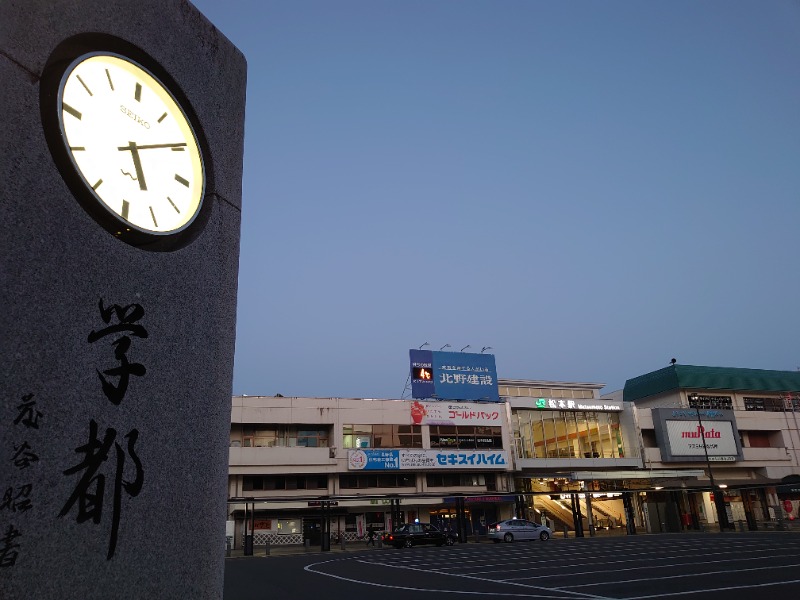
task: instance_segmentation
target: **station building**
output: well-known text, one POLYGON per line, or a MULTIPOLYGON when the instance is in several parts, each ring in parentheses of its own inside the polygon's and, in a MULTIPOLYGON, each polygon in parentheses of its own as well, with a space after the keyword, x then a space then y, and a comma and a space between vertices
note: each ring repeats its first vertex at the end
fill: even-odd
POLYGON ((800 373, 675 365, 628 380, 622 391, 600 397, 601 383, 499 379, 499 402, 349 398, 293 398, 278 396, 234 396, 232 402, 230 439, 228 535, 237 543, 249 536, 255 545, 317 543, 329 532, 332 540, 359 541, 371 527, 377 533, 416 519, 453 530, 455 522, 467 524, 463 534, 483 533, 489 523, 515 516, 541 521, 555 530, 588 531, 625 527, 650 531, 678 531, 718 524, 746 523, 751 528, 796 516, 800 506, 800 373))
POLYGON ((332 539, 360 540, 368 528, 384 532, 399 523, 419 519, 453 530, 461 501, 468 534, 485 532, 487 524, 513 516, 528 517, 555 528, 623 527, 626 520, 621 494, 613 491, 643 465, 629 404, 598 398, 604 384, 500 379, 497 385, 502 402, 473 402, 348 398, 293 398, 278 396, 235 396, 232 400, 229 472, 229 535, 240 541, 247 532, 257 544, 318 543, 328 520, 332 539), (320 504, 335 496, 323 518, 320 504))
POLYGON ((499 393, 509 406, 515 463, 515 491, 524 492, 525 514, 534 520, 544 522, 560 532, 563 528, 588 531, 621 527, 640 513, 633 504, 626 515, 625 500, 620 490, 629 489, 629 480, 641 475, 642 459, 631 404, 618 399, 604 399, 598 394, 605 384, 538 380, 499 380, 499 393))

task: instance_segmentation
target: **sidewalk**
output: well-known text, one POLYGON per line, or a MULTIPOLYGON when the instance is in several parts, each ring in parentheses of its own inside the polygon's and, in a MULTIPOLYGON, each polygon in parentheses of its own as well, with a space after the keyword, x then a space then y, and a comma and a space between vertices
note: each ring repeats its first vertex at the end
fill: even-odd
MULTIPOLYGON (((271 545, 268 547, 264 545, 260 545, 254 546, 252 557, 259 557, 323 554, 352 553, 381 550, 393 547, 383 545, 376 540, 375 546, 368 545, 364 542, 348 542, 343 549, 340 544, 331 544, 330 551, 323 552, 319 544, 307 546, 299 545, 271 545)), ((245 557, 242 547, 235 549, 231 549, 229 557, 226 552, 226 558, 240 558, 245 557)))
MULTIPOLYGON (((347 542, 343 548, 340 544, 332 544, 329 551, 322 551, 319 544, 306 546, 300 545, 258 545, 254 546, 252 557, 270 557, 300 555, 323 555, 366 552, 393 549, 393 547, 376 540, 375 546, 368 545, 362 541, 347 542)), ((752 532, 748 530, 742 531, 738 529, 720 532, 718 528, 708 528, 703 531, 695 530, 687 530, 679 532, 657 532, 649 533, 642 529, 637 529, 636 536, 665 535, 735 535, 739 533, 771 533, 777 530, 759 527, 759 530, 752 532)), ((618 528, 610 530, 599 530, 594 537, 598 538, 613 537, 621 537, 627 535, 626 528, 618 528)), ((467 540, 466 544, 489 544, 493 541, 481 535, 477 540, 473 537, 467 540)), ((226 558, 246 558, 241 547, 232 550, 226 554, 226 558)), ((554 532, 551 540, 560 540, 565 538, 562 532, 554 532)), ((791 526, 784 532, 791 533, 800 533, 800 527, 791 526)), ((567 537, 575 540, 574 531, 569 531, 567 537)), ((590 539, 591 537, 586 531, 584 539, 590 539)))

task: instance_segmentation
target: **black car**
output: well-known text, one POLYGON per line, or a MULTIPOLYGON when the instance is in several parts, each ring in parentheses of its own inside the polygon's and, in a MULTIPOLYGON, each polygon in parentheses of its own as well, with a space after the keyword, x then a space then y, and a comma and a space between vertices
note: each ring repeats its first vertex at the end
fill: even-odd
POLYGON ((392 532, 385 535, 384 539, 385 543, 393 545, 395 548, 410 547, 423 544, 433 544, 437 546, 449 545, 453 545, 456 538, 452 535, 426 523, 409 523, 397 528, 392 532))

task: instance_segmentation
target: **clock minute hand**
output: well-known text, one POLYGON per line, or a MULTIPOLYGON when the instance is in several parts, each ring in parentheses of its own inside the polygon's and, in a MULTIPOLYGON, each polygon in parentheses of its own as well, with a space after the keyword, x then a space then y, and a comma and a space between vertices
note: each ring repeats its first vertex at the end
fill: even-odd
POLYGON ((159 144, 141 145, 137 146, 138 150, 148 149, 169 148, 173 148, 186 147, 188 143, 167 143, 163 144, 159 144))
POLYGON ((128 146, 118 147, 118 151, 130 151, 134 165, 140 189, 146 192, 147 188, 138 151, 141 147, 137 146, 135 142, 129 141, 128 146))

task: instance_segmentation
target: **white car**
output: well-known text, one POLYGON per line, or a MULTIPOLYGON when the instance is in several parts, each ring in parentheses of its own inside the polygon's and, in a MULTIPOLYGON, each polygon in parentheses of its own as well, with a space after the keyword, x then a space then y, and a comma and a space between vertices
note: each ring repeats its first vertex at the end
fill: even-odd
POLYGON ((534 522, 521 519, 510 519, 491 524, 488 529, 488 537, 496 543, 503 541, 509 543, 518 540, 537 540, 545 541, 549 540, 552 535, 552 531, 547 527, 534 522))

